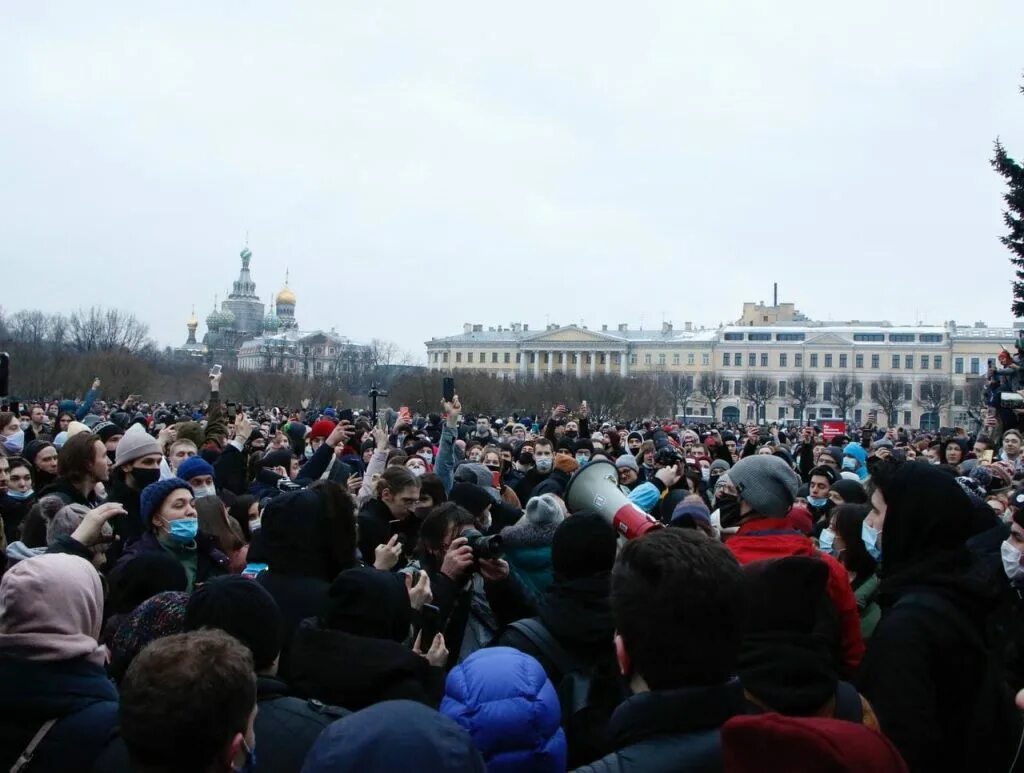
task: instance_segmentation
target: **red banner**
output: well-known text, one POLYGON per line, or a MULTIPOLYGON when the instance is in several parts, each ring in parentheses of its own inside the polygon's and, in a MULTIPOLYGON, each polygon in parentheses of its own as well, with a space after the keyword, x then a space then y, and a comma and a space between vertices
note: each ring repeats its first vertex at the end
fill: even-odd
POLYGON ((833 420, 824 420, 821 422, 822 428, 822 435, 825 441, 830 443, 834 438, 840 435, 845 435, 847 432, 847 424, 845 421, 833 420))

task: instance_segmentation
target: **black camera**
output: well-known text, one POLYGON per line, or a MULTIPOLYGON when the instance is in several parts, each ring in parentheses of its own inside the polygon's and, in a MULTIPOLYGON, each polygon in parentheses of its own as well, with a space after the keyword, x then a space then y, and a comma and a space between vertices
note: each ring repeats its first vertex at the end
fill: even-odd
POLYGON ((461 534, 467 541, 468 546, 472 549, 474 560, 499 558, 502 552, 503 542, 501 535, 494 535, 486 536, 476 529, 468 529, 461 534))
POLYGON ((686 461, 681 451, 671 446, 664 446, 656 452, 654 462, 656 467, 670 467, 682 462, 686 461))

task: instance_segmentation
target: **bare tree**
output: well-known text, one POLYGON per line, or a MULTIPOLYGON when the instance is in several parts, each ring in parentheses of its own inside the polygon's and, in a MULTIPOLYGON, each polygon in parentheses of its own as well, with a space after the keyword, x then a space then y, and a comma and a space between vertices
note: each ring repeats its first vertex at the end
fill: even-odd
POLYGON ((963 391, 963 409, 965 414, 980 426, 987 416, 987 411, 988 407, 985 401, 985 385, 983 380, 979 379, 972 379, 967 382, 963 391))
POLYGON ((777 396, 777 387, 771 379, 751 373, 746 373, 742 381, 742 398, 747 401, 753 406, 755 420, 766 419, 766 407, 768 402, 777 396))
POLYGON ((886 424, 891 427, 897 423, 897 411, 906 401, 906 392, 909 384, 903 377, 890 374, 884 374, 876 381, 872 383, 870 390, 872 400, 884 411, 887 418, 886 424))
POLYGON ((857 382, 849 374, 839 374, 831 379, 831 396, 830 401, 837 411, 840 417, 845 421, 850 410, 857 401, 857 382))
POLYGON ((684 416, 687 412, 687 408, 695 393, 693 375, 670 374, 664 373, 658 376, 659 385, 669 397, 671 401, 671 413, 673 417, 679 414, 680 407, 684 416))
POLYGON ((953 398, 953 389, 952 380, 948 377, 940 377, 936 376, 927 379, 920 384, 918 403, 926 412, 935 414, 940 423, 943 412, 951 405, 953 398))
POLYGON ((723 377, 714 372, 704 372, 700 374, 697 384, 697 392, 708 402, 711 413, 711 419, 715 421, 717 414, 717 406, 721 400, 728 392, 728 381, 723 377))
POLYGON ((787 398, 795 413, 795 418, 799 421, 803 421, 807 405, 817 399, 817 380, 812 376, 808 375, 805 371, 801 371, 797 376, 787 381, 787 398))
POLYGON ((121 351, 133 354, 140 354, 152 349, 153 345, 148 336, 148 326, 133 315, 127 314, 115 309, 104 310, 94 306, 87 310, 77 310, 70 315, 67 321, 67 326, 69 341, 72 347, 79 352, 102 351, 121 351))
POLYGON ((41 346, 48 343, 49 337, 50 321, 47 315, 38 310, 25 310, 14 313, 9 319, 8 324, 12 339, 22 343, 34 346, 41 346))

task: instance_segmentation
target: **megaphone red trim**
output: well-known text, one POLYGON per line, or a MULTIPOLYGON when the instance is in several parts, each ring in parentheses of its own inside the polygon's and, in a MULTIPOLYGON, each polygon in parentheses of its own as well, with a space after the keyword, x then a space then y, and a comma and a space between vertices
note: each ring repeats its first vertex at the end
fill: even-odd
POLYGON ((604 460, 596 460, 589 463, 572 476, 565 490, 564 500, 571 510, 594 510, 609 519, 613 528, 628 539, 634 539, 650 531, 662 528, 663 524, 628 500, 627 496, 618 488, 618 470, 612 462, 604 460), (574 486, 582 480, 587 481, 579 492, 574 492, 574 486), (616 500, 621 502, 614 511, 616 500))
POLYGON ((631 502, 627 502, 616 511, 612 523, 614 529, 628 539, 634 539, 651 531, 663 528, 663 524, 631 502))

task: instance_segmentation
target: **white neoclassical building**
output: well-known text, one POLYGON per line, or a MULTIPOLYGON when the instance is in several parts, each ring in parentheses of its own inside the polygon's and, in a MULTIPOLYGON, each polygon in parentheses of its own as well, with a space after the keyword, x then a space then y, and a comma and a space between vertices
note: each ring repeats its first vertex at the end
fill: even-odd
POLYGON ((1003 347, 1013 351, 1017 329, 982 325, 960 326, 951 321, 939 326, 901 326, 886 322, 818 322, 807 319, 790 304, 746 304, 738 323, 714 329, 695 328, 688 323, 678 330, 669 322, 654 330, 635 330, 623 325, 594 329, 577 325, 549 325, 537 331, 522 323, 493 327, 467 323, 461 334, 426 341, 428 368, 446 372, 474 370, 505 379, 542 378, 555 372, 584 378, 599 375, 679 375, 695 385, 705 372, 721 379, 725 388, 715 412, 726 421, 753 418, 753 408, 743 395, 743 381, 750 376, 770 381, 772 394, 761 414, 768 421, 797 419, 792 402, 793 380, 814 381, 815 393, 804 409, 806 419, 839 418, 832 387, 849 380, 856 395, 846 417, 860 423, 876 405, 872 388, 886 376, 898 379, 906 393, 893 409, 895 422, 903 426, 933 425, 966 422, 970 400, 967 387, 983 377, 988 365, 1003 347), (941 412, 929 411, 920 391, 937 380, 948 381, 951 398, 941 412))

